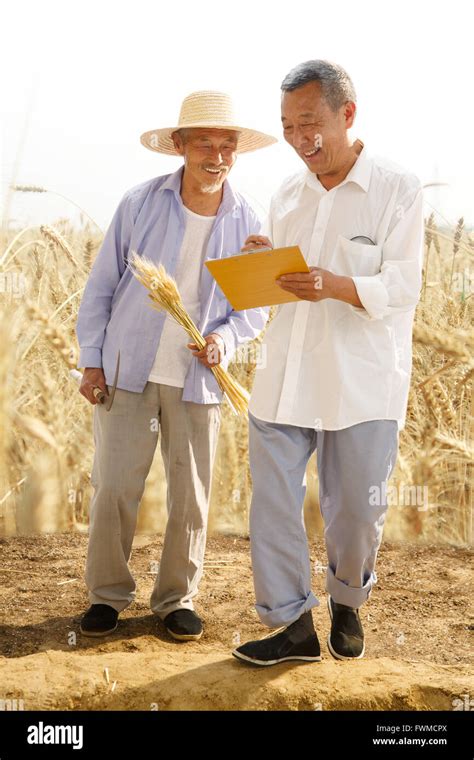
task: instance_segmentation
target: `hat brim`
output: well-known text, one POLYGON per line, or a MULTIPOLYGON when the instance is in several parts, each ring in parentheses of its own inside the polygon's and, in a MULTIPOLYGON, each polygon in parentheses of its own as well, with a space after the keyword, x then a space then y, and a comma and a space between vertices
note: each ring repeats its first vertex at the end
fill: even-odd
MULTIPOLYGON (((253 151, 269 146, 278 142, 277 138, 258 131, 234 125, 223 124, 219 125, 202 122, 184 126, 182 128, 199 128, 226 129, 238 131, 240 133, 236 152, 241 153, 253 151)), ((152 151, 170 155, 180 155, 175 149, 171 134, 181 127, 173 127, 148 131, 142 134, 139 141, 147 148, 152 151)))

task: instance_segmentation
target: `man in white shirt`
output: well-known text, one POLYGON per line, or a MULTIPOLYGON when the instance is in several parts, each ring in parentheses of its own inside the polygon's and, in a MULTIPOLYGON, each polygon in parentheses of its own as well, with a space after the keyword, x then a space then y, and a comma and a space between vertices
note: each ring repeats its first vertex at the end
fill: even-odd
POLYGON ((257 370, 249 408, 249 448, 253 490, 250 518, 251 549, 257 612, 263 624, 284 629, 259 641, 247 642, 232 652, 237 658, 259 665, 269 665, 289 659, 320 661, 320 646, 313 624, 311 608, 320 604, 312 591, 310 562, 303 516, 307 461, 316 449, 320 494, 328 559, 326 587, 332 624, 327 646, 335 659, 355 659, 364 656, 364 635, 358 611, 377 580, 375 565, 387 508, 386 485, 397 459, 399 431, 404 427, 410 379, 412 322, 421 287, 423 244, 423 191, 418 177, 383 159, 371 157, 361 139, 352 143, 347 133, 354 121, 357 103, 353 83, 345 70, 333 63, 318 60, 305 62, 291 71, 282 83, 281 111, 284 136, 306 165, 304 170, 286 179, 272 199, 265 236, 250 235, 243 250, 299 245, 311 271, 279 278, 280 286, 300 299, 279 306, 265 336, 267 363, 257 370))

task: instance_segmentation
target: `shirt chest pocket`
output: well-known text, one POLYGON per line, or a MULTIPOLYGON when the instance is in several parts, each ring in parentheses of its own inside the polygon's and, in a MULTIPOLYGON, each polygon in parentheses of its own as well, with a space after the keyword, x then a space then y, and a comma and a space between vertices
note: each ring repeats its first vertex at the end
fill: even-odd
POLYGON ((338 235, 334 251, 332 270, 335 274, 351 276, 369 276, 374 275, 380 272, 382 261, 382 246, 362 243, 348 239, 341 235, 338 235))

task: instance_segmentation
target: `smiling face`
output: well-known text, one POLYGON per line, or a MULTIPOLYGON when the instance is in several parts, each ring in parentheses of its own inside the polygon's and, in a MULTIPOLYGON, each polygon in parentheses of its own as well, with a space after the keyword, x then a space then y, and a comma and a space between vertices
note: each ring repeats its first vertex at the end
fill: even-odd
POLYGON ((281 106, 282 123, 285 140, 292 146, 311 172, 320 175, 337 175, 347 161, 348 147, 347 129, 351 127, 354 120, 356 108, 355 103, 348 102, 340 107, 336 112, 332 110, 322 93, 320 83, 310 82, 291 91, 282 91, 281 106))
POLYGON ((236 160, 238 139, 239 133, 233 130, 202 128, 190 128, 184 130, 182 134, 174 131, 172 138, 178 153, 184 157, 185 169, 187 180, 202 192, 211 193, 217 192, 222 186, 236 160))

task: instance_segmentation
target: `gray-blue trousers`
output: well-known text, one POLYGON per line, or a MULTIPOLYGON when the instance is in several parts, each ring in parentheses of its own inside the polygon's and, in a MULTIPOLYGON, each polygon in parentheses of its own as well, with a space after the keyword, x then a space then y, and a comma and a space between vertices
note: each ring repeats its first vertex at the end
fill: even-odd
POLYGON ((311 590, 311 569, 307 538, 303 516, 303 505, 306 489, 306 467, 311 454, 316 450, 320 501, 328 560, 326 579, 326 589, 335 602, 358 608, 369 598, 373 584, 377 581, 375 563, 382 536, 387 507, 386 484, 394 468, 398 452, 399 434, 396 420, 377 420, 364 422, 336 431, 317 430, 262 421, 249 414, 249 451, 253 490, 250 512, 250 530, 251 552, 257 612, 262 623, 272 628, 290 624, 320 602, 311 590))

